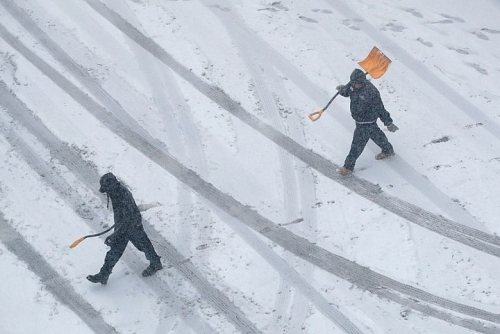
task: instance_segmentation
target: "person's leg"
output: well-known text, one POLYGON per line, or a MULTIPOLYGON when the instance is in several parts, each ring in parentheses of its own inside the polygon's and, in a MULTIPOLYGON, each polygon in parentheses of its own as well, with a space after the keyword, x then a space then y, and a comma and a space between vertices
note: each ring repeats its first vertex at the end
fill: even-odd
POLYGON ((157 271, 163 268, 160 260, 160 256, 156 252, 149 238, 142 227, 134 229, 130 236, 130 240, 137 249, 145 254, 146 258, 150 261, 150 265, 141 273, 145 277, 149 276, 153 274, 157 271))
POLYGON ((127 245, 128 241, 125 237, 124 239, 117 240, 110 246, 111 248, 106 254, 103 266, 101 268, 99 273, 95 275, 88 275, 87 278, 90 282, 96 283, 107 284, 107 281, 111 273, 113 268, 116 264, 122 255, 127 245))
POLYGON ((374 124, 370 132, 370 138, 380 147, 382 151, 378 154, 375 157, 376 160, 380 160, 395 155, 395 153, 393 147, 382 130, 378 127, 378 125, 374 123, 374 124))
POLYGON ((370 137, 367 125, 363 124, 357 125, 353 135, 353 138, 350 151, 344 162, 344 168, 345 168, 351 171, 353 170, 355 165, 356 161, 359 157, 363 151, 370 137))
POLYGON ((392 146, 384 132, 379 128, 377 124, 374 123, 372 127, 371 126, 370 137, 381 149, 383 154, 392 155, 394 152, 393 146, 392 146))

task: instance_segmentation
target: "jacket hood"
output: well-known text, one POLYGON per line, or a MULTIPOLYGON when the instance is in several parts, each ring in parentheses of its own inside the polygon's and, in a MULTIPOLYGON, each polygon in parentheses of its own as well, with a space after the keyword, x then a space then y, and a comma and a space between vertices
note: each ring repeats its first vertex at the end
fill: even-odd
POLYGON ((350 79, 351 83, 364 83, 366 80, 366 76, 364 72, 362 70, 358 69, 354 69, 350 76, 350 79))
POLYGON ((112 191, 119 183, 119 182, 115 176, 111 173, 105 173, 100 179, 100 187, 99 191, 102 193, 108 193, 112 191))

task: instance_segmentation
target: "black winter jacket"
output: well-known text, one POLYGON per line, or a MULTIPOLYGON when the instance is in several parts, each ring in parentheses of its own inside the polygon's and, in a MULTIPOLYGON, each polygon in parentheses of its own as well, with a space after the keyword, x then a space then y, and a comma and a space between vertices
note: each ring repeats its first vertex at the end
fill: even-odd
POLYGON ((389 113, 385 108, 381 99, 380 94, 376 87, 370 81, 365 81, 363 87, 356 89, 350 84, 346 86, 344 90, 340 91, 340 95, 346 97, 350 97, 350 109, 352 118, 359 124, 374 123, 379 117, 385 126, 389 126, 393 121, 389 113))
POLYGON ((122 237, 135 228, 142 226, 142 217, 133 197, 130 191, 125 186, 118 182, 117 182, 108 193, 110 198, 111 198, 114 216, 115 228, 114 236, 118 237, 122 237))

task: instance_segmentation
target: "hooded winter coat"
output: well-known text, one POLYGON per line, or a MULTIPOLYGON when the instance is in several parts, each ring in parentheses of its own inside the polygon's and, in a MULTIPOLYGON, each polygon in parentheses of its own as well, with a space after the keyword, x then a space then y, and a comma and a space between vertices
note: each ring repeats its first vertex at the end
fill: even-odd
POLYGON ((142 217, 133 197, 130 191, 116 179, 113 174, 109 173, 102 177, 100 192, 106 192, 111 200, 113 208, 115 227, 114 237, 121 237, 127 234, 135 227, 142 227, 142 217))
POLYGON ((345 97, 350 97, 350 107, 351 115, 355 122, 361 124, 375 123, 379 117, 385 126, 391 125, 393 121, 389 113, 385 108, 378 90, 372 83, 365 79, 364 73, 360 70, 356 68, 351 75, 351 82, 339 94, 345 97), (359 88, 354 88, 353 83, 361 83, 363 86, 359 88))

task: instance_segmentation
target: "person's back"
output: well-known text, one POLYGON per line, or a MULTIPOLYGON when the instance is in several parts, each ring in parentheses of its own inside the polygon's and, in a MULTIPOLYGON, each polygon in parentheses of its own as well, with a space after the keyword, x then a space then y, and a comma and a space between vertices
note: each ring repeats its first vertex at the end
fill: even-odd
POLYGON ((126 227, 130 225, 142 225, 142 217, 140 212, 137 206, 132 194, 123 184, 119 183, 112 192, 109 193, 112 204, 114 216, 115 227, 115 231, 123 227, 126 227))
POLYGON ((88 275, 87 278, 90 282, 96 283, 107 284, 108 279, 114 267, 122 255, 129 241, 140 251, 144 253, 150 264, 142 273, 142 276, 146 277, 151 275, 162 268, 160 257, 156 252, 142 225, 142 218, 140 212, 130 191, 124 185, 120 183, 112 173, 107 173, 100 178, 100 192, 105 193, 112 202, 115 224, 114 233, 106 238, 104 243, 111 247, 105 257, 104 263, 99 273, 95 275, 88 275))

